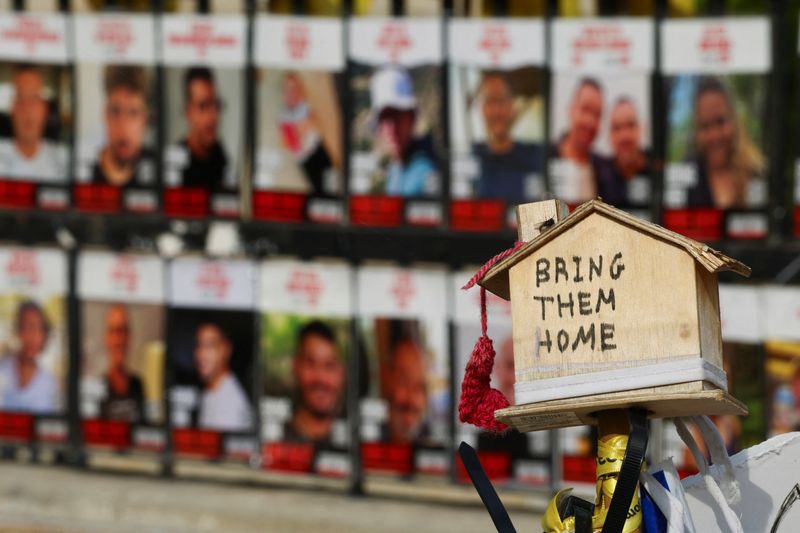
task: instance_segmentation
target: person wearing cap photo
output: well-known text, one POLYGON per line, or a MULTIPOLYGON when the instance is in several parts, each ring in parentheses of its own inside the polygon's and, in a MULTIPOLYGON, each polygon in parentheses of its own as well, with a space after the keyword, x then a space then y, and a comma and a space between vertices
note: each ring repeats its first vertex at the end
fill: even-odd
POLYGON ((434 162, 432 142, 429 136, 415 138, 414 134, 417 123, 417 113, 418 105, 411 77, 406 70, 396 67, 387 67, 376 72, 370 82, 371 111, 376 132, 376 144, 381 157, 381 173, 383 177, 383 192, 388 195, 411 197, 435 193, 438 186, 438 172, 434 162))

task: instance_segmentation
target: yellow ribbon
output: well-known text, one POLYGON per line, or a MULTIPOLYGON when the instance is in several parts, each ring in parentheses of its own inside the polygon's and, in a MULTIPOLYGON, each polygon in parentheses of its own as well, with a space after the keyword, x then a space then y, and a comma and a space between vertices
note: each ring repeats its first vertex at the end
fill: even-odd
MULTIPOLYGON (((598 446, 596 478, 596 500, 594 512, 592 518, 592 529, 596 532, 601 531, 609 509, 605 504, 606 499, 610 500, 616 487, 618 475, 620 471, 628 442, 628 435, 618 435, 598 442, 598 446)), ((541 522, 544 533, 569 533, 574 532, 575 526, 574 517, 561 518, 559 511, 562 503, 570 494, 573 489, 563 489, 554 496, 549 503, 541 522)), ((636 493, 629 509, 623 532, 628 533, 641 529, 642 519, 641 503, 636 493)))

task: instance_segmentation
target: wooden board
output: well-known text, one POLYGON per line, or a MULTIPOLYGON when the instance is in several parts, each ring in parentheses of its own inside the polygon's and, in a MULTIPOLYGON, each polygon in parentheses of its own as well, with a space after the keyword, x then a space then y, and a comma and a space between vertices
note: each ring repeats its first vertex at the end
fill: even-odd
POLYGON ((647 409, 650 418, 666 418, 696 415, 700 413, 707 415, 744 415, 748 413, 746 406, 728 393, 708 383, 698 381, 660 388, 657 397, 653 388, 590 396, 509 407, 495 412, 496 419, 522 432, 585 425, 596 425, 595 413, 601 410, 637 407, 647 409))

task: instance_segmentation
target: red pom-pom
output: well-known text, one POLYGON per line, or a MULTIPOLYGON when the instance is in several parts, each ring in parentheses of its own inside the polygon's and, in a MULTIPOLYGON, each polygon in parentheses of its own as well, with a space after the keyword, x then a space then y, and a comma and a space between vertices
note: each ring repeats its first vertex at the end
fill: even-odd
POLYGON ((466 367, 462 385, 459 413, 460 420, 488 430, 501 431, 508 429, 506 425, 494 419, 494 411, 510 406, 509 402, 502 392, 490 387, 491 376, 495 355, 492 341, 487 335, 482 335, 477 341, 470 359, 466 367))

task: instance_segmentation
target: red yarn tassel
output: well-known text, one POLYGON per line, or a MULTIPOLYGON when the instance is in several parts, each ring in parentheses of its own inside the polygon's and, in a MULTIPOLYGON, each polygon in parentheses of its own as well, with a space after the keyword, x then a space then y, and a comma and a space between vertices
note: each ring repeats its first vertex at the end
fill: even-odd
POLYGON ((459 417, 462 422, 469 423, 481 428, 496 431, 503 431, 508 427, 494 418, 495 411, 509 406, 509 402, 502 392, 490 387, 492 369, 494 364, 495 352, 492 341, 487 335, 487 318, 485 289, 481 287, 480 300, 482 333, 474 348, 470 359, 466 367, 462 385, 459 407, 459 417))

